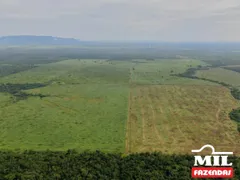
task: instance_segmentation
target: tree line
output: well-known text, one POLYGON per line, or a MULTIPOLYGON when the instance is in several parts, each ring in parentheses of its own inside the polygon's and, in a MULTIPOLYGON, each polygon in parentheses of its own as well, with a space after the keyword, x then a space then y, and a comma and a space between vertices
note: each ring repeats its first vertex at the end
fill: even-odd
MULTIPOLYGON (((240 132, 240 108, 236 108, 238 109, 233 109, 229 114, 230 119, 233 120, 238 123, 238 127, 237 128, 238 132, 240 132)), ((232 95, 235 99, 240 100, 240 90, 236 88, 233 88, 232 87, 231 92, 232 95)))
POLYGON ((194 68, 190 68, 185 71, 185 72, 177 74, 172 74, 172 76, 184 77, 185 78, 195 79, 207 81, 214 83, 216 83, 229 88, 232 88, 231 85, 224 82, 222 82, 218 81, 205 78, 201 78, 196 76, 195 77, 196 71, 201 70, 208 70, 210 66, 206 66, 204 67, 200 65, 198 67, 194 68))
POLYGON ((238 123, 238 127, 237 128, 238 132, 240 132, 240 108, 236 108, 238 109, 234 109, 229 113, 229 117, 233 120, 238 123))
MULTIPOLYGON (((0 151, 0 179, 3 180, 50 180, 56 179, 57 180, 70 180, 85 179, 94 180, 103 179, 110 180, 108 179, 123 180, 141 179, 166 180, 191 180, 191 169, 194 163, 193 155, 170 155, 159 153, 142 153, 132 154, 125 156, 121 154, 111 153, 104 153, 99 151, 93 152, 85 152, 79 153, 73 150, 69 150, 65 152, 42 151, 42 152, 33 151, 17 152, 6 151, 8 152, 0 151)), ((230 157, 229 162, 232 162, 235 172, 235 179, 240 179, 240 161, 239 157, 232 156, 234 157, 230 157)))
POLYGON ((37 67, 38 66, 36 66, 32 64, 21 64, 19 65, 1 65, 0 68, 0 77, 9 76, 7 75, 14 74, 24 71, 37 67))
POLYGON ((41 98, 46 97, 48 96, 39 93, 37 94, 32 94, 21 91, 23 90, 27 90, 37 88, 44 87, 48 84, 36 83, 16 84, 7 83, 5 84, 0 84, 0 92, 8 93, 12 95, 12 98, 14 102, 21 100, 27 99, 28 97, 33 96, 39 97, 41 98))
POLYGON ((232 95, 235 99, 240 100, 240 90, 237 88, 233 88, 232 87, 231 92, 232 95))
POLYGON ((233 71, 240 73, 240 66, 235 66, 237 67, 222 67, 225 69, 233 71))

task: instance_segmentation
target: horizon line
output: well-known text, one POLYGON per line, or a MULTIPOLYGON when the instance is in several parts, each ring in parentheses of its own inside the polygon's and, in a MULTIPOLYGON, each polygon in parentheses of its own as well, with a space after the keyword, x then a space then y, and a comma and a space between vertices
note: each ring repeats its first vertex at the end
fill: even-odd
POLYGON ((140 40, 142 39, 136 40, 115 40, 117 39, 111 40, 103 40, 105 39, 99 40, 81 40, 80 38, 68 37, 59 36, 47 35, 27 35, 22 34, 18 35, 0 35, 0 38, 9 37, 28 37, 50 37, 66 39, 74 39, 83 42, 98 42, 115 43, 199 43, 197 44, 206 43, 240 43, 240 41, 196 41, 175 41, 157 40, 140 40))

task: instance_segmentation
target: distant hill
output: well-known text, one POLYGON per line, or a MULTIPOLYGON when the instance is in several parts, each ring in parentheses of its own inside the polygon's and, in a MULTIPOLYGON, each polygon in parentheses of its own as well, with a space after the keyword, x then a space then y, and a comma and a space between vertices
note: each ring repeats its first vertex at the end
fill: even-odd
POLYGON ((64 38, 48 36, 35 36, 27 35, 23 35, 21 36, 6 36, 0 37, 0 45, 76 45, 81 44, 81 41, 78 40, 73 38, 64 38))

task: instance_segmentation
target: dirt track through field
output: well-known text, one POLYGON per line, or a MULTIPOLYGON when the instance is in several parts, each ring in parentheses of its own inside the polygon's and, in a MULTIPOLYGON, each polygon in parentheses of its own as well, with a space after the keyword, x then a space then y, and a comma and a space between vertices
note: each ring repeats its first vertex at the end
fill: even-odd
POLYGON ((130 116, 130 105, 131 99, 130 101, 131 93, 129 92, 128 107, 128 117, 126 125, 126 133, 125 148, 125 153, 128 154, 129 152, 129 145, 130 147, 129 143, 130 143, 129 139, 131 136, 131 131, 130 116))
POLYGON ((59 104, 48 100, 44 100, 46 103, 47 104, 53 107, 56 107, 62 110, 67 113, 71 113, 74 112, 79 113, 77 110, 63 106, 59 104))
POLYGON ((156 140, 157 138, 158 142, 160 142, 161 144, 162 140, 161 136, 160 136, 156 126, 157 123, 156 120, 155 112, 153 108, 151 100, 148 98, 149 105, 151 109, 152 113, 151 111, 153 120, 152 123, 153 127, 153 131, 157 137, 156 140))
MULTIPOLYGON (((147 142, 146 137, 146 127, 145 129, 146 125, 146 121, 144 116, 145 112, 145 110, 143 106, 141 106, 141 115, 142 119, 141 117, 142 123, 142 143, 145 144, 147 142)), ((139 101, 140 104, 142 104, 142 101, 139 101)))
POLYGON ((128 103, 128 116, 126 124, 126 132, 125 139, 126 137, 125 142, 125 152, 127 155, 130 151, 130 142, 129 138, 131 137, 131 124, 130 120, 131 106, 131 83, 132 85, 131 77, 132 77, 131 73, 132 73, 130 68, 129 73, 130 73, 129 80, 129 88, 128 103))

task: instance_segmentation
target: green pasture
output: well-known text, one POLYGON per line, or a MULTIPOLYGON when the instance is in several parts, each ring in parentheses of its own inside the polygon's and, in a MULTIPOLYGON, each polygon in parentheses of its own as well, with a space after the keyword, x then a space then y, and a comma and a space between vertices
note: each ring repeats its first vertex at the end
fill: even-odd
POLYGON ((208 64, 201 61, 189 59, 161 59, 163 60, 147 61, 138 61, 134 60, 132 65, 131 74, 132 74, 131 79, 132 83, 145 85, 144 84, 150 85, 153 84, 163 85, 168 84, 186 84, 205 85, 214 85, 214 84, 206 81, 189 79, 190 78, 183 78, 175 76, 174 75, 185 72, 188 68, 195 67, 199 65, 203 66, 208 64))
POLYGON ((48 83, 47 87, 28 90, 27 93, 49 95, 45 98, 33 97, 14 103, 11 102, 10 94, 5 93, 1 93, 0 110, 0 124, 1 128, 0 133, 0 145, 1 149, 27 149, 42 150, 46 149, 61 150, 71 149, 84 150, 95 150, 124 152, 125 130, 125 125, 127 118, 128 91, 129 71, 128 67, 121 63, 110 64, 106 61, 84 60, 69 60, 45 65, 26 71, 4 77, 0 79, 1 83, 44 83, 48 83))
POLYGON ((240 73, 233 71, 221 68, 212 68, 208 70, 203 70, 197 71, 196 75, 197 77, 209 79, 217 81, 226 83, 236 87, 240 87, 240 73))

